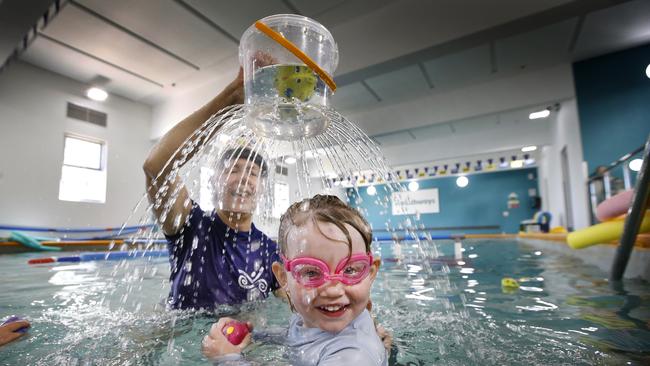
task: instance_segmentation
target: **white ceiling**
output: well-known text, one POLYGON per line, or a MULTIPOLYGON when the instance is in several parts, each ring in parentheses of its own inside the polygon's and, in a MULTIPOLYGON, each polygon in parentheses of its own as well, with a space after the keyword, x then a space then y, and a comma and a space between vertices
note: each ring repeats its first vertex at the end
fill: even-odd
MULTIPOLYGON (((341 110, 354 110, 440 92, 487 80, 585 58, 650 42, 650 0, 547 0, 543 1, 491 0, 488 5, 484 0, 405 0, 399 1, 377 0, 322 1, 306 0, 240 0, 236 2, 205 0, 76 0, 61 2, 61 10, 39 33, 21 56, 23 60, 87 84, 100 79, 109 92, 148 104, 154 105, 234 73, 237 66, 237 38, 257 19, 275 13, 299 13, 314 18, 329 28, 339 44, 341 62, 335 77, 340 86, 333 100, 334 105, 341 110)), ((26 10, 29 5, 20 0, 4 0, 1 6, 21 4, 26 10)))
MULTIPOLYGON (((415 98, 427 93, 439 93, 490 80, 515 75, 564 63, 568 63, 632 47, 650 42, 650 1, 639 0, 624 3, 585 15, 573 17, 524 32, 482 43, 478 45, 439 55, 430 59, 421 59, 406 60, 392 71, 386 62, 386 71, 365 72, 372 75, 361 80, 371 88, 364 87, 361 81, 342 87, 333 98, 333 102, 338 108, 349 111, 362 110, 384 103, 393 103, 415 98)), ((381 69, 381 64, 366 69, 381 69)), ((348 80, 347 75, 342 78, 348 80)))

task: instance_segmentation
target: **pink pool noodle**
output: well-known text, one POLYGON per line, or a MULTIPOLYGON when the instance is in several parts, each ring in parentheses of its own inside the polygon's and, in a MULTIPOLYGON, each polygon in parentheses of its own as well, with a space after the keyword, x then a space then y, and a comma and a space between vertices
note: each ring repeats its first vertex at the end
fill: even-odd
POLYGON ((604 201, 597 206, 596 213, 598 220, 603 221, 609 220, 624 214, 627 213, 632 201, 633 195, 633 190, 627 190, 616 195, 604 201))

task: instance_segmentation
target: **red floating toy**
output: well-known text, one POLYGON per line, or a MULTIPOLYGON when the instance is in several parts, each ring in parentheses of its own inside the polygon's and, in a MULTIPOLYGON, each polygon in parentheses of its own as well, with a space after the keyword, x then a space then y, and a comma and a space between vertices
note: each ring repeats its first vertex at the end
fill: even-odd
POLYGON ((245 337, 249 333, 249 329, 246 323, 239 322, 235 321, 230 321, 223 327, 222 331, 230 343, 237 345, 241 343, 245 337))

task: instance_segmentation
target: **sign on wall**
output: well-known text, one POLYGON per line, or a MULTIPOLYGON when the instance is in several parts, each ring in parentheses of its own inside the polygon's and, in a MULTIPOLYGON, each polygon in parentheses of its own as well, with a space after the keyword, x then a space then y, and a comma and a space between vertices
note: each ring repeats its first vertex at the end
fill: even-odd
POLYGON ((409 191, 405 192, 395 192, 391 194, 392 208, 392 215, 404 215, 420 213, 420 214, 431 213, 439 213, 439 195, 438 188, 433 188, 431 189, 426 189, 413 192, 409 191))

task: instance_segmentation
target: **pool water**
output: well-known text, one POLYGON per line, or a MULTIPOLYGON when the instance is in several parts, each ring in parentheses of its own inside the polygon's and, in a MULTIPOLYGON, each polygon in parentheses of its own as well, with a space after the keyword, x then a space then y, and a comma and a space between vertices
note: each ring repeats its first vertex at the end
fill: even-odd
MULTIPOLYGON (((423 251, 410 243, 402 244, 399 251, 386 242, 375 249, 385 259, 372 292, 373 311, 380 323, 393 332, 394 344, 391 359, 392 365, 471 365, 539 365, 650 364, 650 283, 630 279, 614 287, 606 281, 607 274, 574 258, 551 251, 541 251, 533 246, 518 241, 468 240, 463 242, 462 260, 454 260, 454 243, 449 241, 436 242, 442 258, 420 261, 423 251), (507 290, 501 287, 502 277, 511 277, 520 281, 520 289, 507 290)), ((209 365, 200 353, 201 340, 218 316, 214 314, 166 311, 163 304, 168 292, 169 265, 165 259, 144 259, 125 262, 98 262, 29 266, 26 260, 44 255, 36 254, 0 255, 0 319, 13 314, 28 318, 33 324, 27 336, 0 348, 0 364, 7 365, 209 365)), ((246 358, 262 364, 285 364, 286 350, 279 337, 290 316, 288 306, 273 297, 262 303, 236 307, 223 306, 217 312, 255 323, 255 342, 247 349, 246 358)), ((423 253, 432 253, 425 245, 423 253)))

